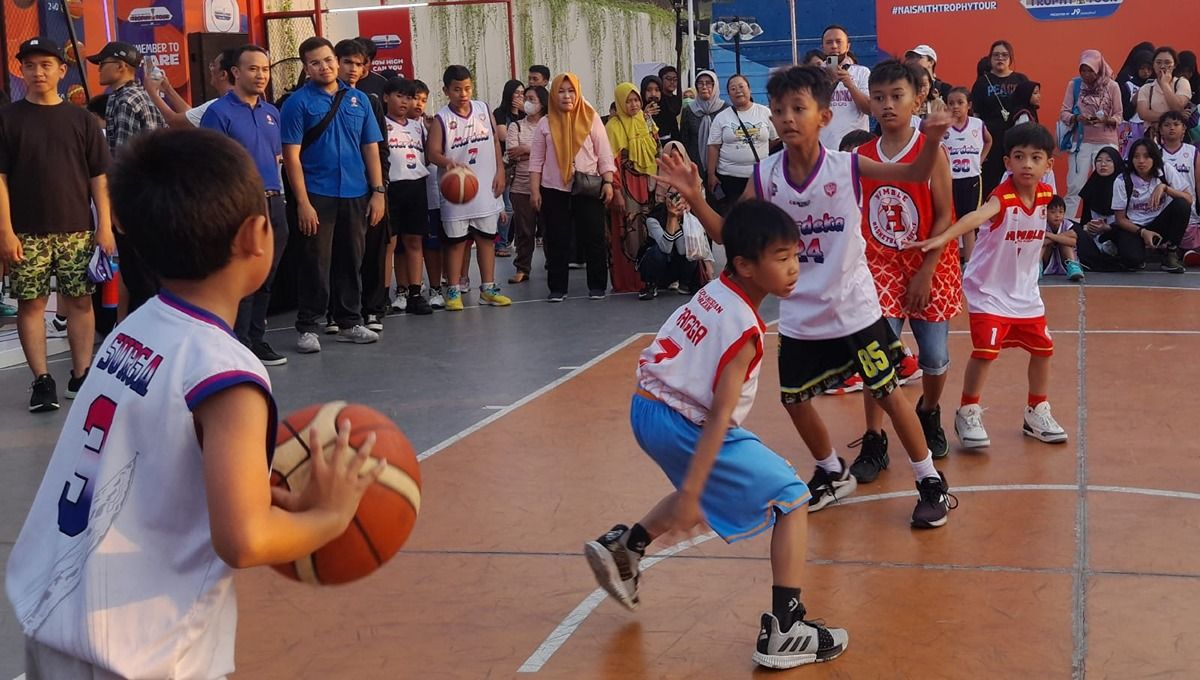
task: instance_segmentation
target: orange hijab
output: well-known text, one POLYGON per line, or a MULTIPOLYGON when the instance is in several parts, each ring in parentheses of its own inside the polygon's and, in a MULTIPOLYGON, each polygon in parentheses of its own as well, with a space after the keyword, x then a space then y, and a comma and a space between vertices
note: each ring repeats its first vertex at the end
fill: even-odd
POLYGON ((596 113, 592 106, 585 101, 576 75, 568 72, 554 77, 549 93, 551 102, 548 113, 548 123, 555 150, 556 159, 562 174, 563 183, 572 181, 574 170, 573 161, 591 131, 592 124, 596 113), (573 109, 566 112, 560 110, 557 99, 558 90, 565 81, 572 85, 577 95, 573 109))

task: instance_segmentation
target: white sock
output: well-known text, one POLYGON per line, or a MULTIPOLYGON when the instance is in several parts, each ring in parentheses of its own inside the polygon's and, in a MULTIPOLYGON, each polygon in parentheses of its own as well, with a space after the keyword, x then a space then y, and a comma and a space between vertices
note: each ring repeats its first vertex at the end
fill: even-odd
POLYGON ((827 457, 816 461, 817 465, 831 475, 836 476, 840 476, 843 470, 842 465, 837 456, 836 451, 832 451, 827 457))
POLYGON ((486 290, 490 290, 495 286, 494 282, 485 282, 483 283, 482 284, 482 289, 486 290))
POLYGON ((915 462, 910 461, 915 477, 918 482, 924 479, 931 477, 939 478, 939 474, 933 463, 932 453, 927 450, 927 455, 923 460, 915 462))

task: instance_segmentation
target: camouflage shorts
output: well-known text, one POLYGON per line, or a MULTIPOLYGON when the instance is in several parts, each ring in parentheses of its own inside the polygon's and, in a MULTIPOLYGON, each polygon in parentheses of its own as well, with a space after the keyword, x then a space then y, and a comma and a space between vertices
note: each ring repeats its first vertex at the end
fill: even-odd
POLYGON ((49 234, 18 234, 23 250, 24 258, 22 262, 11 266, 12 280, 12 293, 17 300, 31 300, 49 296, 51 276, 55 277, 57 293, 69 297, 82 297, 91 295, 96 288, 88 276, 88 265, 95 248, 94 232, 89 231, 49 234))

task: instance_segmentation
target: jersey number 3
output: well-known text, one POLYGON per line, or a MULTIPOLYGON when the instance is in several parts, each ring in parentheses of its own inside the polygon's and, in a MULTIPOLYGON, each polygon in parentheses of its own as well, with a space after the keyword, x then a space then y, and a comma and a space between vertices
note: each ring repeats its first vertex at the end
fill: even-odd
POLYGON ((92 498, 95 488, 94 482, 100 470, 101 452, 104 446, 114 418, 117 404, 107 397, 99 396, 90 406, 84 421, 84 444, 80 459, 71 478, 65 484, 58 503, 58 525, 60 532, 71 537, 77 536, 87 528, 92 498))

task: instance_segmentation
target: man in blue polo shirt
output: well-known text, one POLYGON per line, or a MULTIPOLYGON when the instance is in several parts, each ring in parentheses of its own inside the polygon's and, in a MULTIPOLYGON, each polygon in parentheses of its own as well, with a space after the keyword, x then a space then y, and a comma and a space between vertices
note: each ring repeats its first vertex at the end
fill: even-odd
POLYGON ((264 98, 270 75, 270 61, 267 52, 257 45, 249 44, 223 53, 219 67, 224 77, 233 83, 233 89, 210 104, 200 121, 200 127, 212 129, 229 136, 246 148, 259 171, 265 187, 271 225, 274 235, 274 255, 269 275, 258 291, 241 301, 234 329, 238 337, 267 367, 285 364, 287 359, 273 350, 265 340, 266 318, 273 280, 288 237, 282 181, 279 170, 282 156, 280 112, 264 98))
POLYGON ((378 341, 378 334, 363 325, 359 276, 368 224, 377 224, 384 216, 386 194, 377 144, 383 139, 366 94, 337 80, 338 64, 330 41, 315 36, 304 41, 298 49, 309 82, 297 89, 285 103, 282 112, 282 137, 284 164, 297 204, 298 227, 304 239, 296 328, 300 335, 296 348, 302 353, 319 352, 318 323, 329 308, 339 329, 337 341, 363 344, 378 341), (320 129, 332 110, 327 126, 320 129))

